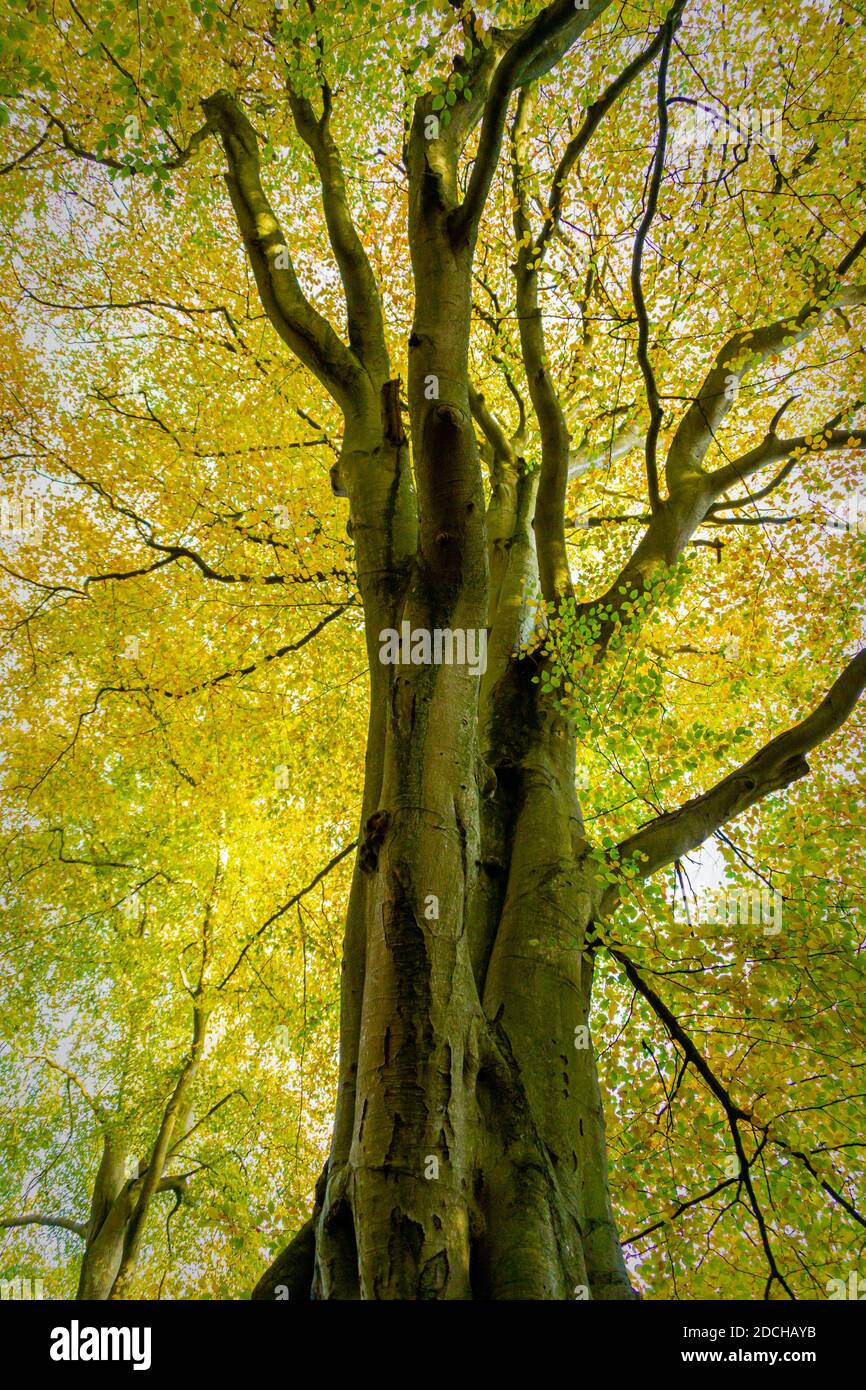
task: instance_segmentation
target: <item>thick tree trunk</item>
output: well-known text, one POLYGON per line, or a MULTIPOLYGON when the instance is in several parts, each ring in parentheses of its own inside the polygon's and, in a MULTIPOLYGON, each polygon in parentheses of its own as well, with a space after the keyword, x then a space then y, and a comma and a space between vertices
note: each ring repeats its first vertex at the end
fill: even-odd
MULTIPOLYGON (((464 502, 465 532, 446 532, 434 520, 437 497, 420 498, 422 562, 365 580, 364 550, 382 513, 375 483, 383 458, 387 496, 400 496, 403 446, 387 440, 387 409, 384 434, 374 456, 354 463, 373 483, 366 517, 362 489, 354 488, 350 525, 359 547, 373 688, 362 829, 344 942, 340 1083, 332 1150, 311 1220, 262 1280, 255 1296, 393 1299, 632 1298, 608 1196, 602 1106, 587 1028, 592 974, 583 939, 600 903, 575 793, 574 742, 562 722, 545 709, 534 661, 515 652, 537 571, 530 520, 536 481, 520 469, 497 479, 490 505, 490 566, 474 536, 469 553, 483 557, 477 570, 464 558, 476 508, 483 518, 483 498, 470 492, 464 502), (464 665, 381 666, 378 627, 488 627, 488 601, 493 612, 488 672, 483 682, 464 665)), ((413 430, 440 458, 425 474, 439 479, 451 499, 461 484, 459 458, 476 450, 463 372, 463 395, 413 400, 413 430)), ((432 335, 421 319, 412 338, 420 357, 432 335)), ((419 364, 419 377, 445 354, 434 346, 435 356, 419 364)))
POLYGON ((574 791, 574 743, 565 727, 544 708, 533 660, 518 656, 528 600, 539 586, 534 532, 539 484, 507 445, 494 452, 490 503, 485 505, 468 376, 473 235, 455 232, 456 153, 425 135, 424 111, 417 111, 409 147, 411 248, 416 291, 408 389, 417 507, 409 484, 407 451, 396 416, 394 383, 381 382, 379 435, 371 403, 347 428, 345 491, 358 555, 371 671, 371 717, 362 828, 344 948, 339 1096, 332 1149, 312 1220, 259 1283, 255 1296, 388 1299, 631 1298, 611 1213, 598 1082, 586 1030, 592 972, 583 958, 584 934, 599 904, 574 791), (489 631, 489 665, 483 680, 465 664, 381 665, 379 633, 404 623, 416 630, 489 631))
POLYGON ((347 955, 343 981, 351 1017, 361 996, 357 1052, 343 1056, 335 1142, 311 1222, 259 1284, 258 1297, 514 1299, 631 1298, 608 1195, 602 1106, 587 1026, 592 973, 583 938, 598 903, 598 887, 583 861, 586 847, 574 794, 573 749, 565 729, 540 715, 531 662, 517 662, 499 699, 511 712, 497 727, 496 764, 478 756, 465 671, 446 667, 413 668, 411 691, 402 695, 399 675, 387 722, 388 754, 380 806, 359 855, 352 907, 363 901, 363 957, 347 955))

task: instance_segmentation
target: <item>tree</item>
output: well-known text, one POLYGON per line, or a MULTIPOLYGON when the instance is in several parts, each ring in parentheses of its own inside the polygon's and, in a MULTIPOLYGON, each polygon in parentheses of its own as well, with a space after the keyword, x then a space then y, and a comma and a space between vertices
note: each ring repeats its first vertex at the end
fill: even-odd
MULTIPOLYGON (((694 972, 730 1022, 757 971, 766 1010, 799 963, 844 1007, 858 972, 847 940, 826 950, 810 932, 835 906, 814 884, 796 900, 789 883, 833 880, 850 837, 809 859, 808 803, 775 799, 810 772, 809 757, 849 721, 866 681, 866 650, 851 654, 858 541, 820 531, 806 541, 809 568, 777 554, 761 578, 762 551, 801 535, 810 492, 849 491, 866 437, 856 384, 866 288, 856 277, 866 235, 857 224, 859 140, 843 58, 855 21, 810 30, 807 60, 774 41, 764 11, 719 24, 684 3, 614 12, 606 0, 498 6, 495 17, 468 5, 280 6, 247 13, 199 0, 165 14, 72 7, 64 20, 22 7, 11 32, 28 91, 16 91, 12 188, 59 179, 83 200, 108 180, 119 206, 101 202, 94 237, 110 249, 103 296, 91 265, 85 308, 171 324, 203 312, 221 319, 219 346, 268 379, 287 354, 305 370, 291 397, 295 416, 338 445, 328 473, 335 498, 347 500, 353 566, 323 562, 316 578, 358 587, 370 679, 356 855, 342 949, 338 1083, 332 1133, 311 1216, 257 1284, 255 1297, 629 1299, 636 1295, 612 1205, 604 1110, 617 1094, 615 1063, 602 1076, 590 1032, 596 976, 621 971, 635 1018, 653 1017, 665 1044, 647 1045, 671 1116, 677 1091, 727 1129, 733 1165, 718 1182, 681 1192, 650 1231, 719 1196, 761 1256, 747 1268, 767 1296, 794 1296, 800 1274, 777 1257, 786 1221, 766 1212, 780 1188, 796 1216, 804 1182, 846 1223, 860 1224, 845 1128, 814 1148, 790 1134, 765 1072, 784 1033, 796 1040, 800 1016, 758 1018, 756 1037, 725 1050, 693 1014, 682 978, 694 972), (729 946, 674 917, 658 882, 715 834, 784 900, 807 941, 776 942, 774 920, 739 982, 719 989, 729 946), (711 623, 693 610, 720 580, 731 612, 755 600, 750 639, 767 663, 745 678, 699 644, 711 623), (258 301, 243 324, 208 285, 209 306, 159 293, 160 279, 195 284, 200 237, 205 281, 241 237, 258 301), (782 660, 772 676, 773 613, 792 619, 809 595, 809 661, 782 660), (705 110, 725 117, 710 143, 684 144, 677 120, 705 110), (762 124, 740 114, 780 107, 781 149, 762 124), (153 224, 155 207, 190 243, 167 247, 153 224), (785 498, 794 515, 761 512, 767 497, 785 498), (153 238, 160 264, 158 275, 141 259, 153 238), (751 827, 745 850, 732 839, 732 824, 751 827), (304 222, 314 188, 324 218, 304 222), (712 686, 702 703, 678 681, 712 686), (315 269, 299 270, 299 250, 313 250, 315 269), (368 173, 357 142, 378 151, 368 173)), ((286 586, 289 575, 238 567, 247 551, 278 555, 276 538, 210 497, 153 522, 162 503, 150 481, 140 497, 82 464, 72 447, 59 464, 117 518, 120 559, 102 562, 105 533, 81 546, 86 588, 196 571, 196 584, 286 586), (235 528, 233 553, 211 549, 235 528)), ((124 1248, 135 1254, 147 1205, 163 1176, 197 1034, 160 1123, 124 1248)), ((165 419, 186 409, 189 384, 168 371, 171 412, 146 393, 134 419, 188 452, 187 431, 165 419)), ((8 567, 14 604, 27 589, 49 607, 72 581, 8 567)), ((12 265, 31 303, 80 314, 72 286, 47 294, 12 265)), ((847 1074, 830 1094, 820 1070, 803 1108, 852 1103, 847 1074)), ((129 417, 122 393, 101 392, 107 410, 129 417)), ((825 811, 845 789, 825 787, 825 811)), ((50 430, 41 453, 59 454, 50 430)))

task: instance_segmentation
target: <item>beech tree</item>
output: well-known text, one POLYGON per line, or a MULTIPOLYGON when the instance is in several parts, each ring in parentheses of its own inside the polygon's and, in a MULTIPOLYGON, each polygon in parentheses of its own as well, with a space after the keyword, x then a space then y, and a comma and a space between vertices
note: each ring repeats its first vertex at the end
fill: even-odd
MULTIPOLYGON (((188 4, 115 9, 18 4, 10 27, 7 298, 44 323, 75 322, 80 344, 102 315, 134 334, 153 319, 165 341, 110 353, 160 381, 134 397, 101 385, 96 426, 78 405, 74 431, 15 382, 7 422, 16 477, 29 459, 85 498, 95 520, 69 528, 69 545, 4 564, 19 717, 49 674, 65 610, 98 641, 131 630, 114 605, 147 604, 189 648, 132 686, 100 676, 86 707, 63 688, 67 735, 43 750, 44 776, 16 780, 12 805, 51 806, 50 778, 103 698, 128 700, 160 742, 161 777, 184 776, 182 702, 344 632, 344 650, 365 650, 367 729, 340 730, 297 812, 305 869, 293 891, 353 856, 340 969, 339 1058, 331 1135, 309 1214, 257 1281, 253 1297, 305 1299, 634 1299, 643 1288, 677 1297, 676 1223, 706 1214, 735 1287, 763 1297, 812 1296, 857 1241, 856 1077, 858 701, 866 681, 860 638, 862 555, 855 489, 863 446, 862 117, 849 55, 863 28, 853 11, 810 12, 792 3, 730 15, 701 4, 520 3, 188 4), (295 596, 312 582, 331 607, 250 664, 193 637, 193 611, 230 587, 295 596), (704 890, 688 888, 689 857, 716 840, 726 890, 738 872, 781 901, 783 916, 707 920, 704 890), (258 453, 297 446, 290 511, 314 518, 312 541, 279 540, 269 471, 251 458, 245 507, 230 506, 241 437, 258 453), (196 351, 239 372, 199 437, 196 351), (421 636, 476 634, 485 661, 432 660, 421 636), (37 261, 68 194, 80 243, 46 265, 37 261), (306 806, 344 797, 310 865, 306 806), (335 771, 338 748, 358 749, 351 788, 335 771), (648 1185, 635 1172, 641 1144, 655 1155, 648 1185), (101 430, 126 452, 107 464, 98 449, 101 430), (401 659, 382 660, 386 634, 400 635, 401 659), (821 1232, 817 1258, 800 1248, 808 1229, 821 1232), (147 439, 170 451, 152 474, 147 439), (357 823, 333 835, 349 797, 357 823), (807 1111, 817 1130, 804 1136, 790 1118, 807 1111), (709 1145, 722 1171, 700 1170, 709 1145)), ((167 1159, 192 1093, 204 1016, 283 899, 266 875, 241 906, 250 923, 190 985, 195 1033, 165 1108, 150 1117, 148 1157, 104 1279, 81 1274, 79 1297, 126 1296, 154 1193, 183 1181, 167 1159)), ((218 772, 209 798, 265 837, 268 857, 284 853, 276 828, 218 772)), ((232 720, 222 712, 210 735, 234 767, 232 720)), ((10 886, 21 883, 20 845, 9 830, 10 886)), ((251 600, 244 619, 259 641, 266 622, 251 600)))

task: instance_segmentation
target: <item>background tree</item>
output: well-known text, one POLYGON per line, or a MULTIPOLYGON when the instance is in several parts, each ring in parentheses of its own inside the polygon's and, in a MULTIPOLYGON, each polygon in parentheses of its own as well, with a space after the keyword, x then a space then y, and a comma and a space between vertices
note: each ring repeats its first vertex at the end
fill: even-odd
MULTIPOLYGON (((125 740, 108 706, 123 708, 143 766, 160 765, 159 807, 134 806, 142 840, 204 802, 211 822, 192 834, 197 886, 182 919, 202 958, 215 846, 236 869, 240 925, 228 930, 224 972, 177 975, 191 996, 243 984, 254 1035, 264 1015, 258 964, 288 843, 264 791, 293 789, 288 841, 315 881, 354 847, 344 788, 360 827, 343 944, 336 1114, 313 1213, 255 1291, 332 1298, 631 1298, 635 1292, 814 1295, 858 1246, 857 1163, 858 725, 806 762, 851 716, 866 678, 859 642, 862 550, 853 499, 862 447, 862 123, 849 55, 860 21, 845 7, 804 27, 799 5, 721 14, 701 6, 509 5, 221 6, 203 1, 148 10, 20 5, 8 30, 11 152, 5 165, 7 330, 15 349, 6 420, 11 476, 41 475, 52 518, 50 557, 26 544, 6 566, 11 712, 27 719, 7 783, 10 887, 20 889, 30 838, 63 866, 53 827, 64 769, 83 759, 91 803, 101 776, 96 742, 125 740), (402 625, 487 631, 488 667, 382 664, 381 632, 402 625), (722 850, 713 878, 782 895, 783 919, 712 922, 688 883, 689 857, 715 837, 722 850), (334 703, 360 645, 358 593, 369 674, 369 729, 358 735, 359 697, 334 703), (305 739, 299 789, 273 748, 289 721, 305 739), (139 673, 142 616, 158 629, 139 673), (690 142, 697 112, 713 136, 690 142), (129 659, 135 680, 107 675, 129 659), (297 708, 321 684, 320 708, 297 708)), ((150 1139, 149 1191, 176 1175, 150 1139)), ((36 937, 26 909, 13 915, 13 947, 36 937)), ((132 970, 144 956, 167 948, 145 931, 132 970)), ((160 1134, 170 1086, 149 1119, 160 1134)), ((69 892, 54 862, 47 893, 69 892)), ((38 997, 58 997, 48 969, 38 997)))

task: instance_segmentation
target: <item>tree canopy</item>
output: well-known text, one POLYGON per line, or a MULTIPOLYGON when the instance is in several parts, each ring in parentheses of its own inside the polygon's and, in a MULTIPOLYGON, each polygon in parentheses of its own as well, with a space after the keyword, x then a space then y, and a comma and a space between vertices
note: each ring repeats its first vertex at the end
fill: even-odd
POLYGON ((336 1084, 341 940, 364 781, 368 667, 356 531, 348 535, 343 418, 358 366, 384 355, 405 382, 416 306, 410 250, 410 128, 421 110, 432 148, 454 139, 460 217, 478 219, 468 351, 470 397, 488 501, 518 464, 539 481, 536 522, 565 495, 563 539, 540 552, 541 587, 520 592, 524 652, 544 653, 537 681, 576 735, 580 804, 612 906, 596 929, 592 1030, 605 1106, 613 1202, 632 1283, 648 1298, 825 1296, 828 1281, 855 1266, 862 1243, 863 741, 862 684, 865 504, 863 18, 853 4, 793 3, 469 4, 424 0, 257 3, 253 0, 10 0, 0 44, 0 331, 2 335, 3 647, 0 879, 2 907, 0 1274, 42 1276, 53 1297, 74 1297, 98 1166, 117 1162, 142 1225, 129 1273, 131 1297, 244 1297, 304 1218, 327 1151, 336 1084), (717 890, 752 893, 737 921, 709 910, 717 890), (545 471, 557 429, 568 433, 567 479, 545 471), (709 479, 698 517, 689 479, 696 459, 709 479), (699 796, 698 837, 676 810, 699 796), (578 42, 559 42, 565 22, 585 25, 578 42), (779 917, 752 910, 762 891, 779 917))

